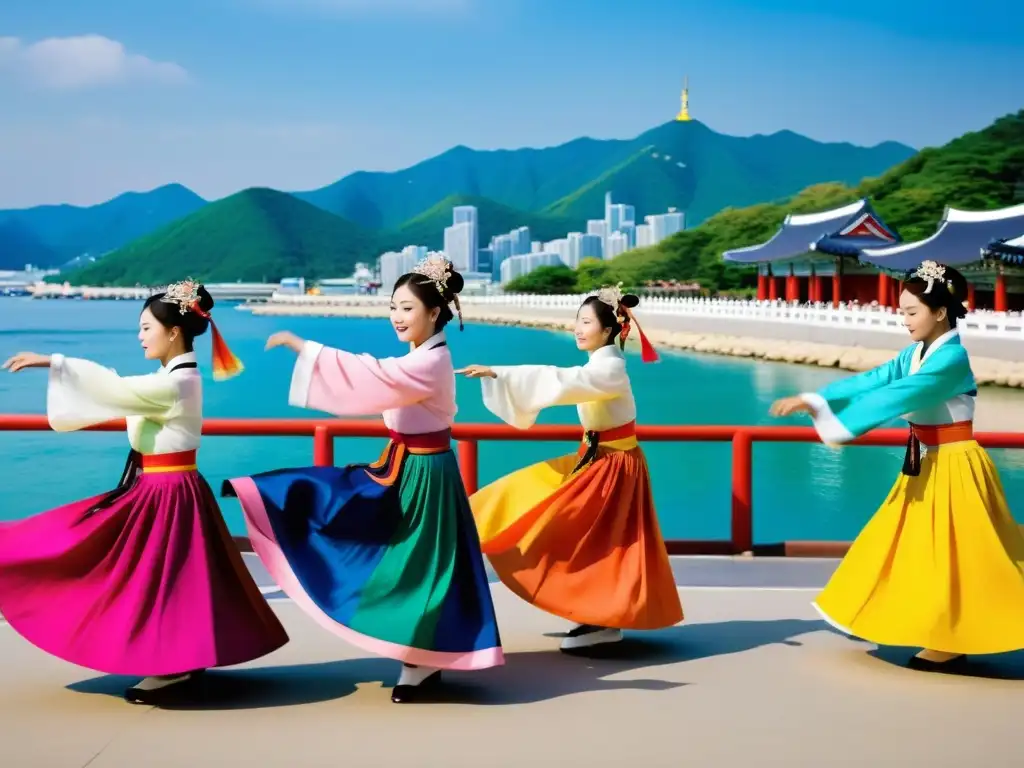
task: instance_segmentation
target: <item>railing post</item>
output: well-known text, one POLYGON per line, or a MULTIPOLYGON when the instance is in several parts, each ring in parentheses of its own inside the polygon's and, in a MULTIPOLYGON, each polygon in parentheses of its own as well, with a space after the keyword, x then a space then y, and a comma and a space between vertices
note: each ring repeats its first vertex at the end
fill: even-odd
POLYGON ((314 428, 313 443, 313 461, 315 466, 333 466, 334 462, 333 442, 333 438, 326 425, 317 425, 314 428))
POLYGON ((477 440, 459 440, 457 446, 460 470, 467 494, 471 495, 478 490, 478 466, 479 444, 477 440))
POLYGON ((753 443, 750 432, 740 429, 734 435, 732 441, 732 492, 731 515, 731 542, 735 555, 753 550, 753 532, 752 509, 753 483, 752 476, 753 443))

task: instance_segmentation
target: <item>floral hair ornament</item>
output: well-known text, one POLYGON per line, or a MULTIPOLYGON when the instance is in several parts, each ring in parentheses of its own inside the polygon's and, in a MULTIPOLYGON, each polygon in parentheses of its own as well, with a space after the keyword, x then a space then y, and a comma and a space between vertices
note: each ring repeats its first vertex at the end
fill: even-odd
MULTIPOLYGON (((423 276, 432 281, 444 300, 447 289, 447 282, 451 274, 453 267, 452 263, 440 253, 436 252, 429 254, 414 267, 412 272, 423 276)), ((458 296, 457 294, 452 297, 460 323, 460 331, 464 329, 463 317, 458 296)))
POLYGON ((640 340, 642 361, 646 363, 659 362, 660 358, 631 311, 631 309, 623 303, 623 293, 621 289, 621 282, 614 286, 606 286, 601 288, 594 294, 598 300, 612 308, 621 323, 622 329, 619 335, 621 348, 624 344, 630 333, 632 326, 636 326, 640 340))
POLYGON ((946 268, 943 266, 933 261, 928 260, 923 262, 916 271, 915 276, 927 282, 927 286, 924 291, 926 294, 931 292, 936 282, 943 282, 951 295, 955 293, 952 281, 946 280, 945 277, 946 268))
POLYGON ((199 291, 202 285, 199 281, 189 278, 183 281, 169 285, 161 301, 165 303, 176 304, 182 316, 192 312, 209 321, 212 339, 213 376, 216 381, 222 381, 238 375, 244 370, 243 364, 230 350, 220 333, 210 313, 203 310, 199 303, 199 291))

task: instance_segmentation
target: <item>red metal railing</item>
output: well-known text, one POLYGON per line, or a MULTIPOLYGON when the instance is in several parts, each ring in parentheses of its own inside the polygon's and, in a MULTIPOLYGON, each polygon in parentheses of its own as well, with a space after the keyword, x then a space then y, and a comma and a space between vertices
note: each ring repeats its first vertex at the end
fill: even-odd
MULTIPOLYGON (((845 542, 789 541, 755 546, 753 539, 753 444, 759 442, 820 442, 812 427, 751 426, 653 425, 637 427, 637 438, 642 442, 730 442, 732 447, 731 535, 729 540, 670 540, 666 542, 671 554, 735 554, 748 553, 811 556, 841 555, 849 545, 845 542)), ((327 467, 334 463, 333 438, 338 437, 387 437, 387 431, 382 422, 337 420, 293 419, 211 419, 204 420, 204 434, 214 436, 246 436, 261 437, 306 436, 313 438, 313 464, 327 467)), ((452 434, 457 443, 460 468, 468 493, 478 489, 479 442, 484 441, 580 441, 581 429, 575 426, 537 426, 525 431, 502 425, 474 424, 455 424, 452 434)), ((35 415, 0 415, 0 431, 50 431, 46 417, 35 415)), ((1024 433, 988 432, 974 435, 979 443, 988 448, 1024 449, 1024 433)), ((855 441, 853 445, 904 446, 907 440, 907 431, 902 429, 879 429, 855 441)), ((123 431, 126 427, 122 420, 88 428, 93 431, 123 431)))

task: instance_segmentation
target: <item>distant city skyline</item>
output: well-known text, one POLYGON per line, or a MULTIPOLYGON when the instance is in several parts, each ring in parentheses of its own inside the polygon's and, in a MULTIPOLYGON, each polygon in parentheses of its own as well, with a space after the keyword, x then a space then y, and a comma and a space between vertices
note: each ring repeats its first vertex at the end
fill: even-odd
POLYGON ((92 206, 127 191, 143 191, 177 181, 210 200, 256 185, 291 191, 319 188, 357 170, 397 170, 461 144, 482 150, 553 146, 580 137, 629 138, 676 117, 684 77, 689 77, 691 115, 722 134, 769 134, 786 128, 820 141, 844 141, 868 146, 892 139, 918 148, 940 144, 1024 106, 1024 39, 1009 33, 1024 21, 1024 9, 996 0, 975 0, 969 13, 949 14, 923 0, 827 4, 798 0, 721 0, 683 4, 666 0, 634 0, 628 8, 610 0, 506 0, 432 0, 372 3, 349 0, 153 0, 143 5, 121 0, 42 0, 5 9, 0 44, 0 209, 62 203, 92 206))
MULTIPOLYGON (((520 226, 506 233, 493 235, 487 247, 479 247, 478 209, 473 205, 453 206, 452 211, 452 224, 444 229, 442 251, 455 269, 469 278, 503 284, 523 276, 542 266, 562 265, 576 269, 584 259, 592 258, 608 260, 636 247, 653 246, 685 228, 685 213, 671 209, 666 213, 645 216, 645 225, 635 226, 635 209, 632 205, 614 202, 612 192, 606 192, 604 199, 604 218, 587 221, 587 232, 568 232, 565 237, 546 242, 532 241, 529 226, 520 226)), ((401 275, 409 272, 430 252, 426 246, 411 243, 399 251, 388 251, 378 257, 378 269, 382 285, 393 285, 401 275)))

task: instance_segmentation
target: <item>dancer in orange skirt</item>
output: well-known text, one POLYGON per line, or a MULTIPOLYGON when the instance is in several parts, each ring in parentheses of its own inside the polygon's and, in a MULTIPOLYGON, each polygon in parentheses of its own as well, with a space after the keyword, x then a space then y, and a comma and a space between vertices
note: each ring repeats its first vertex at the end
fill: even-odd
MULTIPOLYGON (((456 372, 481 380, 485 406, 502 420, 522 430, 531 427, 542 409, 558 405, 576 405, 585 433, 579 452, 523 468, 485 487, 470 498, 483 549, 503 583, 524 600, 548 612, 577 623, 561 643, 564 651, 622 640, 623 629, 646 630, 671 626, 683 620, 683 611, 654 507, 647 464, 635 435, 636 407, 622 349, 634 320, 630 311, 640 300, 612 286, 586 299, 578 311, 575 332, 577 347, 590 355, 584 366, 565 368, 544 365, 494 366, 471 365, 456 372)), ((644 362, 658 361, 657 355, 638 326, 644 362)))

